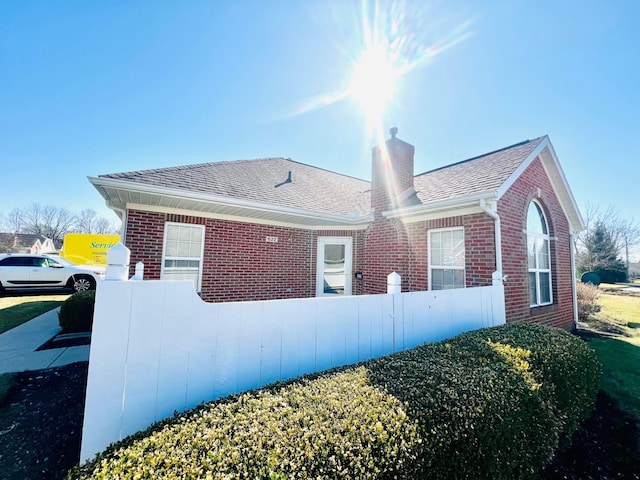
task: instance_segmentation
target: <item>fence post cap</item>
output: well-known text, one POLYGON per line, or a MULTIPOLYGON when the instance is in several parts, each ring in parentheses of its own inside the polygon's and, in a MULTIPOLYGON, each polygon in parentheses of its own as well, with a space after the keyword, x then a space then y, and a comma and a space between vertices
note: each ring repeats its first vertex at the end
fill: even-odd
POLYGON ((130 258, 130 251, 123 243, 119 242, 107 251, 107 265, 128 265, 130 258))
POLYGON ((387 279, 387 283, 392 284, 400 284, 401 282, 401 276, 395 271, 388 274, 387 279))

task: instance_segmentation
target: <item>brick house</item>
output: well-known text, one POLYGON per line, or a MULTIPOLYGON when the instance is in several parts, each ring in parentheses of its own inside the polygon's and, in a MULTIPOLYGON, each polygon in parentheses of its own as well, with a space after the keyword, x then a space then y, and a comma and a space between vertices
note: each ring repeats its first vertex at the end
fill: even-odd
POLYGON ((402 291, 470 288, 504 281, 507 322, 530 321, 572 329, 576 313, 572 237, 583 229, 583 221, 548 136, 541 137, 414 176, 414 147, 398 138, 395 127, 386 143, 373 149, 371 182, 281 158, 219 162, 104 175, 88 179, 123 220, 123 237, 131 253, 131 263, 144 262, 146 279, 191 279, 204 300, 211 302, 385 293, 387 274, 395 270, 402 276, 402 291))
POLYGON ((56 252, 57 249, 54 243, 50 238, 37 234, 11 233, 0 233, 0 252, 39 254, 56 252))

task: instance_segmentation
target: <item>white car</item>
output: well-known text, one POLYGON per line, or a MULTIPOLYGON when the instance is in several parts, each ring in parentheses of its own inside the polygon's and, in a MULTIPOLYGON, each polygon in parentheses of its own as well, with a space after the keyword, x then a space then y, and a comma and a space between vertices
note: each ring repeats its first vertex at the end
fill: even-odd
POLYGON ((14 289, 18 290, 36 288, 59 288, 77 291, 94 290, 98 281, 104 278, 104 268, 93 266, 75 265, 62 258, 41 254, 17 254, 0 254, 0 293, 6 290, 14 289))

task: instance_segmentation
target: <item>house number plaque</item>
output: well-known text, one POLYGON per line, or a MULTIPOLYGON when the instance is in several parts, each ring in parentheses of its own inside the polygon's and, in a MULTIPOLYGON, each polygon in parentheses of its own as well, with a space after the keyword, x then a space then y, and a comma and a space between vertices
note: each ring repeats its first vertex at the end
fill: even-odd
POLYGON ((278 237, 276 236, 267 236, 266 238, 266 242, 269 243, 278 243, 278 237))

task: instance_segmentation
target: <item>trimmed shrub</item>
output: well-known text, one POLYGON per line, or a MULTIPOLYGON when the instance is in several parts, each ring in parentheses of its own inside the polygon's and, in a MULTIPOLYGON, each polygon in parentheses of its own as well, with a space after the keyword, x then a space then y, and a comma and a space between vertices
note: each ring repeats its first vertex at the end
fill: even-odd
POLYGON ((592 315, 600 311, 600 305, 597 303, 601 292, 598 287, 590 283, 586 283, 578 282, 576 286, 577 301, 578 307, 578 317, 580 321, 585 322, 589 320, 592 315))
POLYGON ((480 358, 477 362, 471 354, 458 350, 464 348, 462 338, 460 345, 455 347, 447 343, 423 347, 375 361, 369 370, 373 382, 384 386, 389 393, 405 403, 408 415, 418 421, 421 435, 420 476, 410 478, 448 479, 536 479, 540 469, 550 460, 557 445, 557 434, 554 428, 553 416, 535 384, 524 383, 520 374, 505 362, 480 358))
POLYGON ((595 399, 599 367, 583 341, 557 329, 527 325, 510 325, 465 334, 445 342, 431 344, 344 368, 336 369, 213 402, 159 424, 113 446, 95 460, 70 474, 70 478, 143 478, 387 479, 396 478, 453 479, 536 479, 557 448, 558 444, 587 412, 595 399), (580 413, 568 412, 571 403, 580 413))
POLYGON ((561 329, 551 328, 536 324, 511 324, 470 332, 458 337, 451 342, 452 347, 457 347, 474 359, 483 358, 493 361, 497 354, 505 356, 490 345, 492 342, 515 347, 527 352, 528 369, 533 377, 539 384, 540 391, 555 417, 555 422, 561 445, 568 443, 581 422, 589 416, 594 407, 601 374, 601 367, 596 355, 583 340, 561 329))
POLYGON ((65 332, 82 332, 91 331, 92 327, 95 302, 95 290, 76 292, 64 302, 61 306, 59 314, 59 323, 65 332))

